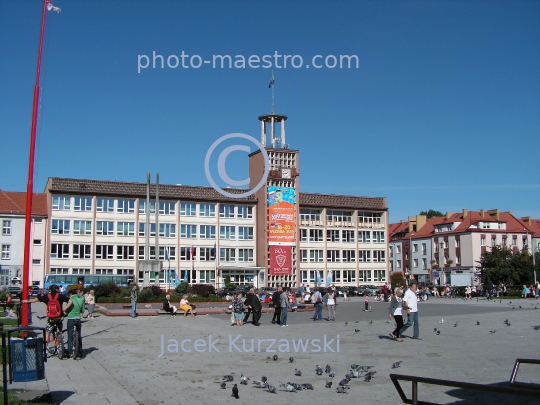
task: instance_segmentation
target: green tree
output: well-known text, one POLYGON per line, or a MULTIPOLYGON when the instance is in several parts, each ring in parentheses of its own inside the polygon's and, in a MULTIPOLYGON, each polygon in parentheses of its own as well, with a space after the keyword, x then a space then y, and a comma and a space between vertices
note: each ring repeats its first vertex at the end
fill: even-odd
POLYGON ((435 211, 435 210, 430 209, 427 211, 423 211, 418 215, 423 215, 427 216, 427 218, 437 217, 441 217, 445 215, 439 211, 435 211))
POLYGON ((526 250, 520 251, 514 253, 512 249, 503 248, 499 246, 493 246, 491 250, 483 253, 479 262, 479 266, 483 282, 490 280, 494 283, 498 283, 502 282, 509 285, 519 285, 532 283, 534 278, 533 271, 532 256, 526 250))
POLYGON ((231 280, 230 276, 226 276, 225 281, 225 287, 232 287, 232 288, 236 287, 236 284, 232 283, 231 280))
POLYGON ((404 277, 402 272, 394 272, 391 276, 391 282, 392 290, 395 290, 396 287, 405 287, 405 282, 404 277))

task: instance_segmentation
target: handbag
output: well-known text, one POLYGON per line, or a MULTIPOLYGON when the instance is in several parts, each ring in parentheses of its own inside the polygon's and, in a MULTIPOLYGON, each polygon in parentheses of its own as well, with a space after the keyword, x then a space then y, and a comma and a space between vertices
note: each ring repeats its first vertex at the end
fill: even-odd
POLYGON ((192 306, 192 310, 196 309, 196 305, 193 305, 192 303, 191 308, 192 306))

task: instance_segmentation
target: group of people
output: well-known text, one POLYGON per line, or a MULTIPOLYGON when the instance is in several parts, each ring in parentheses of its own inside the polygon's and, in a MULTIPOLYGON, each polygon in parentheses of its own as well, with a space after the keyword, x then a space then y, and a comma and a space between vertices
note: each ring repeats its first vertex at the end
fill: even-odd
POLYGON ((525 285, 523 285, 522 296, 522 298, 536 298, 536 299, 540 298, 540 283, 536 288, 533 283, 528 287, 525 285))
POLYGON ((410 326, 414 325, 413 339, 422 340, 419 334, 418 303, 419 300, 417 294, 418 286, 415 280, 410 280, 409 288, 404 291, 401 287, 397 287, 392 295, 388 318, 392 320, 392 316, 396 323, 396 327, 394 331, 390 333, 390 337, 398 342, 403 342, 401 336, 410 326), (404 325, 403 316, 403 311, 406 311, 407 317, 407 323, 404 325))

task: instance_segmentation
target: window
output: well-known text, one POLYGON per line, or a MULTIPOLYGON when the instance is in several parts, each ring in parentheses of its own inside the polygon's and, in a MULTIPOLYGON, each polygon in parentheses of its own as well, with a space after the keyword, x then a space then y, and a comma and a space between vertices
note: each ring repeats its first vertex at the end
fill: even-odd
MULTIPOLYGON (((144 223, 139 223, 139 230, 138 234, 142 237, 145 236, 145 232, 146 224, 144 223)), ((156 224, 154 223, 150 223, 150 236, 155 236, 156 234, 156 224)))
POLYGON ((91 230, 91 221, 74 220, 73 227, 73 235, 91 235, 92 231, 91 230))
POLYGON ((41 223, 43 222, 43 218, 36 218, 32 220, 34 221, 32 222, 37 223, 41 223))
POLYGON ((103 269, 99 268, 101 269, 96 269, 96 274, 99 275, 112 275, 113 273, 113 269, 103 269))
POLYGON ((316 221, 320 221, 321 217, 321 211, 317 210, 309 209, 300 209, 300 219, 303 220, 316 221))
POLYGON ((351 230, 343 230, 342 233, 342 242, 355 242, 355 231, 351 230))
POLYGON ((356 251, 354 250, 343 250, 342 253, 342 261, 345 262, 356 262, 356 251))
POLYGON ((71 197, 67 196, 53 196, 52 199, 52 210, 67 210, 67 211, 71 210, 71 197))
POLYGON ((176 211, 176 209, 175 202, 169 201, 160 201, 159 204, 159 215, 175 215, 176 211))
POLYGON ((363 212, 359 211, 358 214, 358 222, 363 223, 381 223, 382 213, 368 212, 363 212))
POLYGON ((92 198, 90 197, 75 197, 74 200, 74 211, 91 211, 92 209, 92 198))
POLYGON ((238 240, 253 240, 254 238, 254 233, 253 235, 254 228, 252 227, 240 227, 242 226, 238 227, 238 240))
POLYGON ((512 238, 512 246, 517 246, 517 236, 514 235, 512 238))
POLYGON ((183 224, 185 225, 181 225, 181 229, 180 238, 197 238, 197 225, 189 224, 183 224))
POLYGON ((308 250, 302 249, 300 250, 301 262, 308 262, 308 250))
POLYGON ((393 257, 393 246, 389 246, 389 256, 391 260, 393 257))
POLYGON ((386 271, 384 270, 374 270, 374 281, 377 282, 385 282, 386 280, 386 271))
POLYGON ((182 216, 196 216, 196 203, 188 202, 183 202, 185 203, 181 203, 180 214, 182 216))
POLYGON ((69 235, 70 233, 70 220, 54 220, 52 221, 51 232, 53 234, 60 234, 69 235))
POLYGON ((97 198, 96 211, 99 212, 104 212, 113 213, 114 211, 114 199, 110 198, 97 198))
POLYGON ((342 252, 339 250, 327 250, 327 261, 330 262, 341 262, 340 253, 342 252))
POLYGON ((134 273, 134 269, 117 269, 116 272, 117 275, 133 275, 134 273))
POLYGON ((69 244, 58 244, 55 243, 51 244, 51 253, 50 257, 52 258, 59 259, 68 259, 69 257, 69 244))
POLYGON ((241 205, 237 207, 238 214, 238 218, 243 219, 249 219, 253 218, 253 207, 249 206, 243 206, 241 205))
POLYGON ((373 231, 373 243, 385 243, 385 232, 383 231, 373 231))
POLYGON ((95 257, 96 259, 107 260, 113 260, 114 258, 114 246, 112 245, 96 245, 95 249, 96 251, 95 257))
MULTIPOLYGON (((146 205, 147 201, 144 199, 140 199, 139 202, 139 214, 146 214, 146 205)), ((156 201, 154 200, 150 200, 150 214, 155 214, 156 205, 156 201)))
POLYGON ((200 238, 203 239, 215 239, 216 237, 216 226, 212 225, 200 225, 200 238))
POLYGON ((200 247, 199 260, 202 261, 214 261, 215 259, 215 252, 214 248, 202 247, 201 249, 200 247))
POLYGON ((396 263, 396 268, 401 268, 401 260, 397 260, 396 263))
POLYGON ((50 268, 50 274, 68 274, 68 268, 50 268))
POLYGON ((416 268, 418 267, 418 259, 413 259, 413 267, 416 268))
POLYGON ((458 267, 461 263, 461 258, 460 256, 456 256, 456 265, 458 265, 458 267))
MULTIPOLYGON (((422 243, 422 255, 426 255, 427 253, 427 247, 426 243, 422 243)), ((456 239, 456 247, 459 247, 459 239, 456 239)))
POLYGON ((323 230, 321 229, 309 229, 309 241, 312 242, 322 242, 324 241, 323 236, 323 230))
POLYGON ((91 245, 79 244, 73 244, 73 251, 72 258, 75 259, 91 259, 91 245))
POLYGON ((372 271, 370 270, 360 270, 359 273, 359 282, 371 282, 372 280, 372 271))
POLYGON ((33 259, 32 261, 32 265, 41 265, 41 259, 33 259))
POLYGON ((175 238, 176 236, 176 224, 166 224, 163 223, 159 224, 159 236, 169 238, 175 238))
POLYGON ((241 262, 253 262, 253 249, 245 249, 241 248, 239 249, 238 250, 238 261, 241 262))
POLYGON ((492 247, 496 246, 496 237, 492 237, 491 240, 491 245, 492 247))
POLYGON ((2 247, 1 254, 1 258, 4 260, 10 260, 11 258, 11 245, 7 244, 3 244, 2 247))
POLYGON ((338 230, 327 230, 327 241, 330 242, 339 242, 340 240, 340 231, 338 230))
POLYGON ((77 275, 91 274, 90 273, 90 269, 88 268, 73 268, 72 270, 72 274, 77 275))
POLYGON ((33 245, 42 245, 42 240, 40 239, 34 239, 33 241, 33 245))
POLYGON ((356 282, 356 271, 354 270, 344 270, 342 271, 343 275, 342 282, 345 283, 352 283, 356 282))
POLYGON ((116 259, 119 260, 133 260, 134 258, 134 246, 117 245, 117 252, 116 259))
POLYGON ((308 240, 307 233, 308 235, 308 230, 306 229, 301 228, 300 231, 300 238, 301 242, 307 242, 308 240))
POLYGON ((159 249, 159 255, 158 259, 161 260, 165 260, 169 261, 172 260, 176 260, 176 247, 170 246, 160 246, 159 249))
POLYGON ((507 246, 507 236, 505 235, 503 235, 502 240, 502 246, 507 246))
POLYGON ((117 236, 134 236, 134 229, 135 223, 133 222, 117 222, 117 236))
POLYGON ((401 245, 396 245, 396 254, 400 254, 401 252, 401 245))
POLYGON ((205 284, 214 284, 215 282, 215 270, 202 270, 200 271, 199 272, 199 278, 200 276, 199 282, 205 284))
MULTIPOLYGON (((145 260, 145 246, 139 246, 139 250, 138 255, 139 260, 145 260)), ((155 260, 155 246, 149 246, 149 256, 148 260, 155 260)))
POLYGON ((236 240, 236 227, 232 226, 220 226, 220 239, 235 240, 236 240))
POLYGON ((444 247, 446 250, 449 246, 448 240, 446 238, 444 241, 444 247))
POLYGON ((374 250, 373 253, 373 262, 386 262, 386 252, 383 250, 374 250))
POLYGON ((359 253, 359 262, 371 262, 371 251, 369 250, 360 250, 359 253))
POLYGON ((227 261, 232 262, 236 261, 236 249, 232 248, 221 248, 220 251, 220 260, 223 261, 227 261))
POLYGON ((235 206, 233 205, 222 204, 221 206, 220 204, 220 217, 223 218, 234 218, 235 216, 235 206))
POLYGON ((323 250, 310 250, 310 262, 323 262, 324 260, 323 250))
POLYGON ((199 216, 202 217, 215 217, 215 204, 210 204, 202 203, 200 204, 199 205, 199 216))
POLYGON ((2 229, 2 235, 5 236, 9 236, 12 234, 12 230, 11 225, 12 221, 10 220, 3 220, 2 229))
POLYGON ((197 248, 196 248, 192 246, 190 247, 181 247, 180 250, 180 259, 183 260, 195 260, 196 258, 196 254, 197 248))
POLYGON ((135 200, 131 199, 118 199, 118 203, 117 212, 120 213, 135 213, 135 200))
POLYGON ((361 243, 370 243, 370 238, 371 232, 369 231, 359 231, 358 234, 358 242, 361 243))
POLYGON ((96 224, 96 235, 109 236, 114 236, 114 222, 110 221, 97 221, 96 224))
POLYGON ((328 221, 332 221, 343 222, 343 221, 347 222, 351 222, 352 220, 352 212, 348 211, 336 211, 328 210, 327 213, 327 219, 328 221))
POLYGON ((414 243, 413 246, 413 253, 417 253, 418 251, 418 244, 414 243))
POLYGON ((485 235, 481 235, 481 246, 486 246, 486 239, 485 235))
POLYGON ((426 258, 422 258, 422 270, 426 270, 427 268, 427 260, 426 258))

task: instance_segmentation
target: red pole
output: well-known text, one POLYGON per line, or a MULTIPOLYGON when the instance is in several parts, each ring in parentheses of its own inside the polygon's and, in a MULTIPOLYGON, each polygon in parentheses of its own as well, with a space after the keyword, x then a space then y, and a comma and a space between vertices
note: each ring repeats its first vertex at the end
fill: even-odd
MULTIPOLYGON (((33 178, 34 174, 34 161, 38 110, 40 85, 40 72, 42 55, 42 51, 46 16, 48 0, 44 0, 43 6, 41 28, 38 55, 36 79, 34 91, 32 120, 30 144, 28 176, 26 202, 25 225, 24 258, 22 284, 23 282, 21 302, 28 300, 29 269, 30 267, 30 244, 32 225, 33 178)), ((22 304, 21 318, 21 326, 28 326, 28 303, 22 304)))

